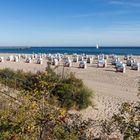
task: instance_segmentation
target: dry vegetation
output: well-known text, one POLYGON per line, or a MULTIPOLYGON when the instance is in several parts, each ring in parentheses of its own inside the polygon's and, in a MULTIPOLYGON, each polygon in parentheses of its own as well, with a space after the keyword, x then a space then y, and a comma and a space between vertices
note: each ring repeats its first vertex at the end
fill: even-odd
MULTIPOLYGON (((16 88, 19 92, 16 97, 9 94, 8 95, 9 91, 5 92, 1 92, 0 121, 0 139, 13 140, 19 140, 23 139, 32 140, 30 139, 39 140, 77 140, 98 139, 94 137, 94 133, 92 130, 93 124, 94 126, 94 121, 90 119, 85 121, 80 116, 73 114, 69 114, 68 110, 72 108, 73 109, 82 109, 86 108, 90 105, 92 105, 91 101, 93 93, 88 89, 84 85, 82 81, 78 79, 72 74, 71 74, 65 78, 63 78, 55 74, 51 69, 47 69, 46 73, 39 73, 35 74, 29 73, 25 73, 21 71, 14 72, 14 71, 8 69, 0 70, 0 81, 2 84, 6 84, 6 86, 16 88)), ((121 107, 119 113, 114 115, 110 121, 104 121, 100 122, 102 130, 98 138, 102 140, 115 139, 120 139, 140 140, 140 103, 139 101, 135 103, 124 103, 121 107)))

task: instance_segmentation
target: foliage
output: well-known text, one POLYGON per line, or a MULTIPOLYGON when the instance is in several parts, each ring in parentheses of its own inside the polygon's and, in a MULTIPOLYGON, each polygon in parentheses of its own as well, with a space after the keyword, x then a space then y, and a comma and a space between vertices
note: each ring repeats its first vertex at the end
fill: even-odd
POLYGON ((72 73, 64 79, 59 76, 55 74, 53 70, 49 69, 45 72, 39 72, 35 74, 31 73, 26 73, 22 71, 13 71, 9 69, 5 69, 0 71, 0 82, 10 87, 14 87, 20 91, 16 98, 17 100, 14 104, 13 100, 8 102, 6 106, 1 105, 0 114, 0 139, 9 139, 14 140, 25 139, 34 140, 32 139, 41 140, 50 140, 54 139, 63 140, 69 140, 88 139, 87 132, 92 122, 91 120, 83 121, 81 117, 77 115, 68 114, 67 110, 68 109, 73 108, 80 109, 88 107, 91 103, 91 98, 92 92, 84 86, 83 82, 75 77, 72 73), (67 109, 64 109, 65 106, 67 109))
POLYGON ((86 108, 90 105, 92 105, 92 101, 91 100, 93 96, 93 94, 91 90, 90 90, 86 87, 84 85, 82 81, 83 80, 77 79, 73 74, 69 74, 71 75, 66 79, 63 80, 62 83, 58 84, 54 89, 53 92, 52 90, 53 95, 57 96, 59 101, 61 102, 61 105, 67 108, 71 108, 74 107, 78 109, 82 109, 86 108))
POLYGON ((8 86, 9 87, 15 88, 18 89, 22 89, 26 90, 31 91, 36 88, 36 86, 40 81, 38 80, 41 80, 45 82, 56 82, 58 80, 59 76, 55 75, 53 71, 49 71, 49 73, 47 74, 44 72, 39 72, 34 74, 30 72, 26 72, 26 73, 21 70, 14 71, 10 69, 7 68, 5 69, 0 70, 0 82, 8 86))
POLYGON ((9 69, 6 69, 0 70, 0 82, 10 87, 14 87, 19 90, 23 90, 27 91, 26 94, 29 94, 33 96, 32 100, 37 100, 42 98, 43 95, 44 99, 51 103, 59 105, 68 109, 73 108, 78 109, 82 109, 86 108, 90 105, 92 105, 92 99, 93 95, 92 91, 85 87, 82 81, 82 80, 76 78, 72 73, 66 77, 64 78, 63 78, 55 73, 50 67, 48 67, 45 72, 39 72, 34 74, 32 73, 26 73, 22 71, 13 71, 9 69))
POLYGON ((126 102, 125 104, 124 102, 119 110, 119 112, 118 114, 114 114, 114 115, 110 121, 105 121, 102 126, 103 130, 103 133, 107 134, 106 135, 106 136, 110 136, 111 134, 116 133, 116 132, 122 136, 124 140, 140 140, 140 102, 130 103, 126 102))
POLYGON ((24 89, 22 88, 27 89, 28 89, 28 90, 32 88, 32 86, 34 79, 34 74, 30 73, 31 72, 25 73, 21 70, 17 70, 16 72, 10 69, 7 68, 5 69, 0 70, 0 82, 8 86, 9 87, 19 89, 24 89))
POLYGON ((42 101, 44 100, 39 100, 35 102, 30 100, 30 96, 24 96, 26 97, 22 97, 22 103, 14 107, 10 107, 10 106, 4 109, 1 109, 0 114, 0 139, 5 139, 18 140, 22 139, 31 140, 37 139, 35 140, 51 140, 55 139, 62 140, 73 140, 84 139, 88 139, 87 132, 89 127, 91 126, 92 122, 91 120, 83 121, 80 116, 76 115, 69 114, 65 109, 61 108, 57 108, 48 104, 49 103, 42 101))
MULTIPOLYGON (((18 87, 25 90, 17 97, 18 102, 8 101, 7 104, 1 102, 0 109, 0 139, 15 140, 25 139, 28 140, 54 140, 80 140, 93 139, 93 135, 87 135, 94 122, 91 120, 84 121, 80 116, 68 113, 66 109, 72 108, 81 109, 86 107, 91 104, 91 98, 92 92, 84 86, 83 82, 75 77, 72 73, 64 79, 56 75, 53 71, 49 70, 44 73, 31 74, 22 72, 23 71, 14 72, 7 69, 3 71, 5 72, 0 71, 0 80, 3 84, 6 76, 7 78, 14 80, 14 77, 18 77, 25 80, 24 82, 18 83, 18 87), (25 82, 28 78, 29 85, 25 82), (61 105, 56 107, 56 103, 57 104, 61 105)), ((113 116, 109 121, 103 121, 102 126, 102 132, 101 136, 103 140, 110 139, 113 134, 121 134, 116 138, 127 140, 140 140, 140 101, 132 103, 123 103, 118 113, 113 116)), ((9 86, 13 84, 9 82, 9 86)))

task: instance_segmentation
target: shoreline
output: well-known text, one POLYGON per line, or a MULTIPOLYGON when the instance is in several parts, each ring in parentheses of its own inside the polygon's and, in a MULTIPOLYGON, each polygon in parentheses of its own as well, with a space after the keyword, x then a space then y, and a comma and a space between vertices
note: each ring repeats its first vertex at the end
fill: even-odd
POLYGON ((0 54, 5 53, 10 53, 27 54, 38 53, 36 54, 43 53, 49 53, 53 54, 58 53, 58 52, 62 54, 66 53, 70 55, 75 54, 73 53, 82 54, 94 55, 101 54, 105 54, 109 55, 110 54, 123 55, 131 54, 135 56, 139 56, 140 54, 140 46, 99 46, 98 50, 96 47, 97 46, 52 46, 54 47, 50 46, 14 46, 16 47, 11 46, 7 47, 1 46, 0 49, 0 54))

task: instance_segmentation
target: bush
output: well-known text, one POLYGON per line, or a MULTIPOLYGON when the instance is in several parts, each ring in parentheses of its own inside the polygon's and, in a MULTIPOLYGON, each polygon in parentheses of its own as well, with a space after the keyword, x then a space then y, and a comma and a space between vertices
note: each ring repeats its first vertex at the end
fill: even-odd
POLYGON ((33 79, 33 74, 31 73, 26 73, 21 70, 15 71, 14 71, 10 69, 6 68, 7 69, 0 70, 0 81, 3 85, 4 84, 9 87, 19 89, 25 89, 31 87, 32 84, 29 83, 33 81, 32 77, 33 79))
POLYGON ((48 68, 47 70, 46 68, 46 72, 39 72, 35 74, 31 73, 26 73, 22 71, 13 71, 9 69, 6 69, 0 70, 0 82, 7 85, 7 86, 12 87, 17 89, 22 90, 28 91, 28 95, 29 94, 34 97, 34 100, 38 99, 42 99, 42 97, 43 97, 51 103, 56 103, 56 104, 67 108, 68 109, 72 108, 79 109, 83 109, 88 107, 88 106, 92 104, 92 102, 91 100, 93 95, 92 91, 85 87, 82 81, 82 80, 76 78, 75 75, 71 73, 69 76, 63 79, 52 70, 53 69, 48 68))
POLYGON ((103 122, 102 128, 103 134, 105 134, 109 140, 110 135, 111 136, 113 135, 111 134, 116 134, 117 131, 118 138, 126 140, 140 140, 140 103, 138 100, 137 102, 131 103, 126 102, 122 104, 120 108, 118 113, 114 114, 112 118, 108 121, 107 120, 103 122))
POLYGON ((12 108, 10 105, 5 108, 0 110, 0 139, 7 140, 5 139, 13 140, 24 139, 29 140, 33 139, 40 140, 70 140, 77 140, 90 139, 90 137, 86 134, 88 130, 89 127, 91 127, 92 121, 90 120, 84 121, 80 116, 72 114, 69 114, 65 109, 52 106, 47 103, 46 102, 45 104, 43 100, 37 100, 36 102, 32 102, 29 96, 21 97, 21 96, 18 98, 22 98, 22 102, 20 105, 14 104, 12 101, 12 108))
POLYGON ((88 107, 90 105, 92 105, 92 101, 91 100, 93 96, 93 92, 89 89, 86 87, 81 87, 79 91, 79 93, 77 93, 75 101, 76 103, 77 108, 80 109, 84 109, 88 107))
POLYGON ((10 87, 14 87, 14 83, 16 82, 12 82, 15 80, 15 72, 9 69, 3 69, 5 70, 0 70, 0 79, 1 83, 2 83, 9 86, 10 87))
POLYGON ((85 87, 82 81, 83 80, 78 79, 72 74, 70 74, 69 78, 63 80, 61 84, 57 85, 52 92, 53 94, 53 95, 57 96, 59 101, 60 101, 60 104, 68 109, 71 108, 82 109, 86 108, 90 105, 92 105, 92 101, 91 100, 93 96, 93 95, 92 91, 85 87))

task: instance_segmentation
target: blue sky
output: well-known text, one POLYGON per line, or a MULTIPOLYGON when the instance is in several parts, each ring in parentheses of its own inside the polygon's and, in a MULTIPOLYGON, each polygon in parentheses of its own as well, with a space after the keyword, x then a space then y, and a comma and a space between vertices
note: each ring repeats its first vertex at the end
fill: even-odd
POLYGON ((140 46, 140 0, 0 0, 0 46, 35 46, 94 46, 98 43, 99 45, 106 46, 129 46, 140 46))

